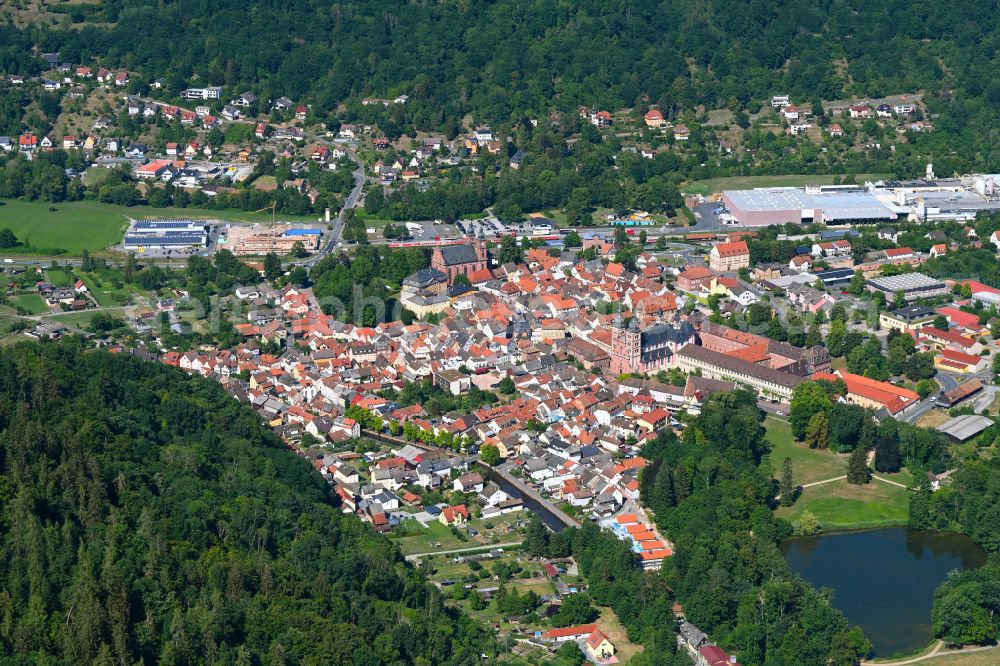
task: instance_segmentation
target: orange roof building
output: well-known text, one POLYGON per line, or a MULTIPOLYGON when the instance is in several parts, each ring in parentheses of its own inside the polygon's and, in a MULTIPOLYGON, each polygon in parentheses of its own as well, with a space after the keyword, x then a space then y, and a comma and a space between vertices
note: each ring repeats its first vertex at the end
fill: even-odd
POLYGON ((915 392, 893 384, 838 370, 836 374, 820 373, 813 375, 813 379, 824 379, 831 380, 842 379, 847 389, 846 399, 851 403, 878 410, 883 408, 890 414, 895 415, 920 401, 919 395, 915 392))

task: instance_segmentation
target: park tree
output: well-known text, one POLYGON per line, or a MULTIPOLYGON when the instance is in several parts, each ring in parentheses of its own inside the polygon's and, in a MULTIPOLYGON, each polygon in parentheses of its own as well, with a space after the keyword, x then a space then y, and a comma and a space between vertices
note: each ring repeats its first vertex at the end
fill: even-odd
POLYGON ((485 444, 480 449, 480 457, 483 462, 488 465, 493 466, 500 462, 501 456, 499 448, 493 444, 485 444))
POLYGON ((791 402, 791 409, 790 420, 792 432, 796 439, 801 441, 805 438, 808 426, 814 414, 820 411, 827 412, 832 408, 832 402, 826 390, 816 381, 807 381, 799 384, 793 391, 791 402))
POLYGON ((867 462, 868 451, 863 447, 859 446, 852 451, 847 464, 847 481, 852 484, 859 485, 867 484, 870 480, 870 471, 867 462))
POLYGON ((830 434, 829 417, 827 411, 817 411, 810 419, 807 427, 807 431, 805 440, 809 448, 820 449, 826 449, 829 447, 831 435, 830 434))
POLYGON ((516 389, 513 379, 509 377, 503 377, 497 385, 497 389, 500 393, 507 394, 513 394, 516 389))
POLYGON ((894 473, 899 471, 902 465, 902 461, 899 446, 898 438, 893 434, 888 434, 880 437, 875 449, 874 467, 877 472, 888 473, 894 473))
POLYGON ((807 536, 817 534, 820 530, 820 525, 817 517, 810 510, 805 510, 796 521, 792 522, 793 531, 796 535, 807 536))
POLYGON ((782 474, 780 483, 781 505, 787 507, 792 505, 795 500, 796 487, 794 481, 791 457, 785 457, 782 466, 782 474))

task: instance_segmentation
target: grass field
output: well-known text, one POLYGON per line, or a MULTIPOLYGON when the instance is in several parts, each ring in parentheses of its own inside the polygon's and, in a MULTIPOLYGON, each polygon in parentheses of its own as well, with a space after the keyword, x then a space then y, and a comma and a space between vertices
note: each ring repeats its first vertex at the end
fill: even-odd
POLYGON ((908 493, 906 489, 876 480, 862 486, 849 484, 846 479, 804 489, 793 507, 778 509, 777 514, 781 517, 794 521, 807 509, 816 516, 823 530, 829 530, 896 525, 905 523, 908 515, 908 493))
POLYGON ((771 461, 776 477, 780 476, 782 464, 785 457, 791 458, 795 483, 801 485, 836 477, 845 474, 848 455, 835 453, 829 450, 810 449, 805 444, 794 441, 789 423, 774 417, 768 417, 764 423, 767 432, 766 436, 772 447, 771 461))
POLYGON ((128 303, 131 292, 128 288, 115 289, 113 283, 109 280, 101 281, 101 286, 97 286, 97 284, 92 276, 86 276, 82 278, 91 294, 101 307, 115 307, 128 303))
POLYGON ((994 649, 984 651, 964 654, 940 654, 927 660, 920 662, 921 666, 996 666, 1000 661, 1000 648, 992 648, 994 649))
POLYGON ((74 326, 79 328, 86 329, 96 312, 92 311, 81 311, 50 316, 46 321, 55 321, 68 326, 74 326))
POLYGON ((600 613, 597 623, 602 632, 606 634, 617 649, 616 655, 620 663, 626 664, 643 649, 642 645, 635 644, 628 640, 627 633, 619 618, 610 607, 597 606, 600 613))
POLYGON ((438 550, 449 550, 476 546, 479 543, 473 540, 463 541, 456 537, 449 528, 437 522, 429 522, 426 529, 422 528, 416 520, 410 520, 410 529, 419 530, 420 533, 403 537, 394 537, 404 555, 409 554, 431 552, 438 550))
MULTIPOLYGON (((777 175, 773 176, 744 176, 724 177, 690 182, 681 186, 681 191, 688 194, 699 194, 706 195, 719 192, 725 189, 750 189, 758 187, 804 186, 813 184, 820 185, 832 184, 835 178, 843 179, 843 175, 777 175)), ((876 180, 887 176, 883 174, 859 174, 854 177, 858 183, 862 183, 866 180, 876 180)))
POLYGON ((45 203, 11 200, 0 203, 0 217, 3 227, 10 228, 21 242, 40 248, 51 249, 59 248, 78 255, 83 249, 98 251, 108 247, 119 241, 127 225, 125 215, 119 212, 117 207, 92 202, 70 202, 54 205, 45 203), (49 207, 55 207, 56 211, 50 211, 49 207))
POLYGON ((23 308, 32 314, 40 314, 49 312, 49 309, 44 300, 39 294, 25 294, 11 299, 12 306, 16 308, 19 307, 23 308))
MULTIPOLYGON (((56 204, 15 200, 0 201, 0 227, 10 228, 21 242, 43 249, 63 249, 72 254, 80 254, 84 248, 93 253, 106 249, 120 241, 127 226, 129 217, 219 219, 227 221, 260 222, 270 221, 270 212, 254 213, 230 210, 221 211, 187 208, 154 208, 146 206, 125 207, 89 201, 67 202, 56 204)), ((294 216, 281 214, 277 216, 277 220, 300 221, 315 221, 316 216, 294 216)))
POLYGON ((935 408, 927 412, 918 419, 917 424, 918 426, 928 428, 934 428, 941 425, 951 419, 946 410, 935 408))
POLYGON ((69 286, 70 282, 69 275, 62 269, 48 269, 46 272, 47 279, 53 286, 62 287, 69 286))

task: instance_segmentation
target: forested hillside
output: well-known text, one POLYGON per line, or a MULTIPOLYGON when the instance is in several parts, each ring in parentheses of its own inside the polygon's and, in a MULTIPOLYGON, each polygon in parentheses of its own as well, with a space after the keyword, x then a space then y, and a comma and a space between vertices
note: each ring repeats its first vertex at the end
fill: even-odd
POLYGON ((457 135, 466 119, 505 124, 556 110, 572 114, 580 104, 613 110, 657 105, 668 116, 698 108, 755 111, 773 94, 790 94, 801 103, 921 92, 937 131, 919 140, 920 151, 942 165, 940 171, 1000 168, 1000 152, 982 140, 996 126, 1000 84, 992 74, 1000 36, 998 8, 975 1, 893 0, 874 4, 849 0, 746 3, 740 0, 639 2, 482 0, 407 2, 400 0, 175 0, 104 0, 96 3, 51 4, 49 9, 71 15, 73 26, 57 28, 40 23, 23 28, 0 27, 0 70, 34 75, 41 65, 29 50, 60 52, 64 60, 126 68, 150 82, 162 76, 173 93, 191 85, 225 85, 229 94, 249 89, 265 100, 284 95, 311 105, 314 115, 332 118, 341 103, 348 106, 339 116, 377 122, 390 136, 417 128, 457 135), (411 98, 407 105, 361 107, 361 97, 403 95, 411 98))
POLYGON ((438 592, 402 564, 390 542, 334 506, 325 483, 214 382, 186 377, 174 369, 100 351, 83 351, 76 341, 41 345, 25 344, 0 352, 0 661, 5 663, 296 664, 478 663, 493 639, 479 626, 443 606, 438 592))
POLYGON ((988 84, 989 63, 981 56, 996 44, 996 22, 989 20, 990 9, 971 0, 948 3, 894 0, 876 5, 839 0, 827 3, 723 0, 710 3, 669 1, 624 3, 499 0, 420 2, 353 0, 335 2, 312 0, 183 0, 167 3, 150 0, 106 0, 93 6, 79 5, 79 18, 98 23, 117 22, 114 29, 90 27, 43 36, 42 46, 77 62, 97 55, 152 76, 197 77, 212 84, 263 84, 275 93, 309 98, 328 109, 353 94, 409 94, 415 101, 430 102, 428 122, 444 107, 449 118, 466 109, 499 118, 513 110, 543 112, 558 98, 567 107, 581 102, 614 107, 633 104, 643 95, 666 106, 699 103, 722 107, 732 98, 744 104, 780 90, 806 98, 838 99, 846 88, 865 96, 940 86, 944 61, 959 79, 977 75, 988 84))

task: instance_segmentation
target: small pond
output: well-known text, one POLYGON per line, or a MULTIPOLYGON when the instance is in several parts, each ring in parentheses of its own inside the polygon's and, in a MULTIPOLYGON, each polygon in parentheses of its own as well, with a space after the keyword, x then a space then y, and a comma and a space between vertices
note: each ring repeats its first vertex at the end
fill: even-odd
POLYGON ((890 657, 895 654, 915 652, 932 641, 931 610, 934 591, 951 570, 977 568, 986 562, 986 552, 963 534, 910 529, 901 527, 837 533, 790 539, 781 544, 781 549, 791 569, 817 588, 832 588, 835 592, 834 603, 852 623, 860 626, 880 657, 890 657))

